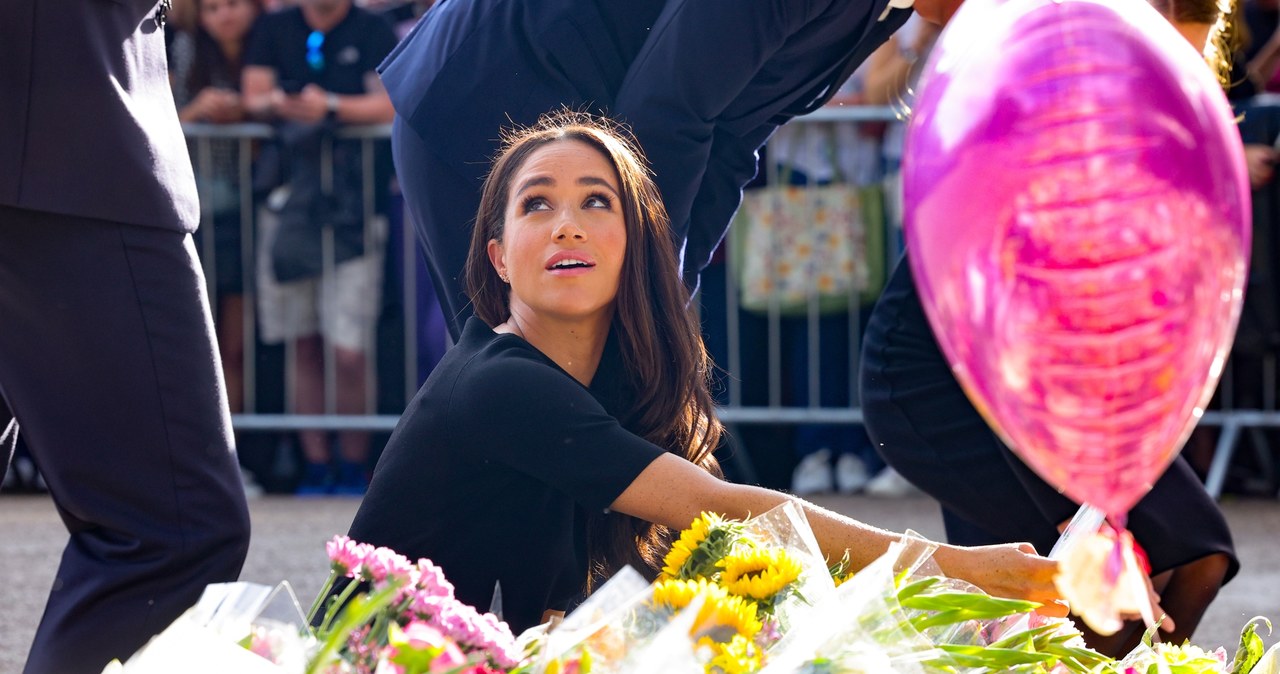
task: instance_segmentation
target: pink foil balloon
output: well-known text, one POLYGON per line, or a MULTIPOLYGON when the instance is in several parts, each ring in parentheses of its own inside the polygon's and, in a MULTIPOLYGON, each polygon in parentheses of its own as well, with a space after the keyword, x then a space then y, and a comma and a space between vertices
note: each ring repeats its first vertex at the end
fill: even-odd
POLYGON ((904 162, 905 225, 912 268, 927 315, 955 373, 978 409, 1031 468, 1075 501, 1091 503, 1119 521, 1173 460, 1210 398, 1231 344, 1240 311, 1250 245, 1250 204, 1246 169, 1233 115, 1215 79, 1198 54, 1158 13, 1141 0, 968 0, 939 39, 921 80, 907 138, 904 162))

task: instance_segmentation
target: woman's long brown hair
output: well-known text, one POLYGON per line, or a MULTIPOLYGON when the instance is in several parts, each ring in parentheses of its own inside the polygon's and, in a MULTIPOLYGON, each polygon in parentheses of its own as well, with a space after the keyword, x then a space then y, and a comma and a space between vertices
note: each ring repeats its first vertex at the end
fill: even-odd
MULTIPOLYGON (((545 115, 531 127, 509 132, 485 182, 465 271, 465 283, 477 317, 494 327, 510 317, 508 289, 491 264, 486 252, 489 240, 502 241, 512 178, 534 151, 553 142, 577 140, 597 150, 610 161, 618 173, 627 243, 611 329, 618 342, 631 396, 630 410, 619 421, 630 431, 720 477, 720 469, 712 453, 717 446, 723 429, 715 415, 709 387, 710 363, 696 319, 689 307, 689 293, 679 276, 676 249, 664 205, 635 141, 623 127, 607 119, 562 109, 545 115)), ((593 515, 588 527, 590 571, 586 581, 588 589, 628 564, 652 578, 661 567, 661 558, 669 546, 672 532, 665 527, 619 513, 593 515)))

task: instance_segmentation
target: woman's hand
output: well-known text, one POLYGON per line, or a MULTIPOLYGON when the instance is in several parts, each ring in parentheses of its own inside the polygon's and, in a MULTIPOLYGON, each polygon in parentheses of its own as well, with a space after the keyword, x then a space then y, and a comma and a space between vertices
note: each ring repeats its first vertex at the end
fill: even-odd
POLYGON ((941 546, 934 556, 946 576, 968 581, 992 596, 1040 602, 1042 606, 1037 612, 1046 616, 1063 617, 1069 612, 1054 582, 1058 569, 1057 562, 1038 555, 1029 543, 973 547, 941 546))

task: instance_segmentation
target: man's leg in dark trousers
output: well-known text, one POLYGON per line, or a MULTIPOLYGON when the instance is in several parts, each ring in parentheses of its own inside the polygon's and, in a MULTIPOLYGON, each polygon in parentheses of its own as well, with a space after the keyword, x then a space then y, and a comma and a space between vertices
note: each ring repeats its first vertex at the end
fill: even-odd
POLYGON ((97 674, 111 658, 125 659, 195 602, 206 584, 237 579, 248 546, 248 514, 234 454, 224 388, 204 284, 189 236, 165 230, 0 207, 0 392, 18 422, 70 535, 25 671, 29 674, 97 674))

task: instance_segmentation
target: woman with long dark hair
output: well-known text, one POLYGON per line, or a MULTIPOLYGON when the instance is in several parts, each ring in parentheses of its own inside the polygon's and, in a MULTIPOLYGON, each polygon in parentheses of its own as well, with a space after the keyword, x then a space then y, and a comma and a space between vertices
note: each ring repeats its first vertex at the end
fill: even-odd
MULTIPOLYGON (((708 359, 680 277, 666 213, 648 170, 627 134, 604 120, 567 111, 544 117, 537 125, 509 136, 484 185, 465 274, 476 315, 409 405, 382 456, 349 534, 355 539, 392 548, 412 558, 429 557, 445 570, 461 600, 485 608, 500 583, 504 617, 517 631, 539 623, 547 610, 567 610, 599 581, 628 564, 653 577, 675 531, 705 510, 741 519, 792 499, 803 508, 825 554, 835 560, 847 553, 858 568, 879 556, 898 535, 870 527, 778 492, 722 481, 712 453, 721 433, 708 388, 708 359)), ((1029 546, 1004 545, 972 549, 943 546, 935 556, 946 574, 967 579, 993 594, 1049 601, 1059 598, 1052 582, 1056 564, 1030 553, 1029 546)))

